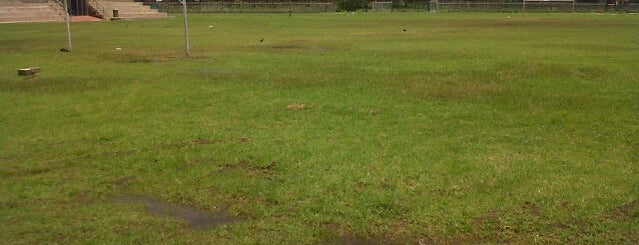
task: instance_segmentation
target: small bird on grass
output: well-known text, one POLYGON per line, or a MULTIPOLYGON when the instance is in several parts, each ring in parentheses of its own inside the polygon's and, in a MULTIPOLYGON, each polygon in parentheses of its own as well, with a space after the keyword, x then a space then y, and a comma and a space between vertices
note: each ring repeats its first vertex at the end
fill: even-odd
POLYGON ((61 52, 70 52, 70 50, 65 48, 61 48, 60 51, 61 52))
POLYGON ((260 42, 263 42, 264 40, 264 38, 262 38, 261 37, 260 42))
POLYGON ((403 32, 406 32, 408 30, 404 29, 403 28, 403 32))

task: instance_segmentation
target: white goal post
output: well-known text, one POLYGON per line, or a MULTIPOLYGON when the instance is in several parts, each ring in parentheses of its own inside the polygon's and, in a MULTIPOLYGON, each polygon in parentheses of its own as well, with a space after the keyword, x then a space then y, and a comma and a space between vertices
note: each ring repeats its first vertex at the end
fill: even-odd
POLYGON ((371 3, 372 11, 377 12, 391 12, 392 10, 392 1, 375 1, 371 3))

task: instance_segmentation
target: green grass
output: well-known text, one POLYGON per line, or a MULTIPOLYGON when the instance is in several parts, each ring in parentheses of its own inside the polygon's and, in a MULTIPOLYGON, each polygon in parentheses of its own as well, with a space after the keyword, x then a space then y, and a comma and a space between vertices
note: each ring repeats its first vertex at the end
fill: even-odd
POLYGON ((553 14, 519 14, 334 13, 316 14, 190 15, 192 58, 184 57, 182 19, 72 24, 74 52, 59 52, 66 44, 64 23, 0 25, 0 236, 4 242, 19 244, 54 243, 206 243, 225 244, 428 243, 639 243, 639 32, 637 15, 553 14), (146 197, 207 212, 225 209, 238 220, 206 230, 191 229, 186 221, 147 211, 144 202, 123 202, 121 197, 146 197), (34 77, 18 77, 16 69, 39 65, 43 70, 34 77), (303 103, 304 109, 287 107, 303 103))

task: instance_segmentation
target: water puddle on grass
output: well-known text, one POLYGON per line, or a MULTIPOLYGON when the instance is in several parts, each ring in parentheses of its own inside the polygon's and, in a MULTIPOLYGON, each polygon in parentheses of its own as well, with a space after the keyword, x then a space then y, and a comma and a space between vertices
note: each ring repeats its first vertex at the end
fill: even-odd
POLYGON ((234 223, 239 220, 237 218, 232 216, 225 209, 215 212, 206 212, 198 210, 194 207, 188 206, 171 204, 156 198, 141 196, 124 196, 116 198, 116 200, 123 203, 144 204, 150 214, 174 218, 186 221, 191 229, 206 230, 215 228, 221 225, 234 223))

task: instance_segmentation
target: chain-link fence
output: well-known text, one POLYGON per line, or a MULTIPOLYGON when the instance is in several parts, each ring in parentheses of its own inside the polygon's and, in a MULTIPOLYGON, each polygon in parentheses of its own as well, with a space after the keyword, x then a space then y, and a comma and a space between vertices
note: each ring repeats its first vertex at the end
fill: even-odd
MULTIPOLYGON (((391 11, 397 12, 408 11, 453 12, 573 12, 624 12, 635 13, 639 12, 639 0, 635 0, 621 4, 614 2, 586 2, 558 0, 513 0, 517 2, 494 2, 490 0, 472 1, 446 0, 429 0, 399 1, 392 1, 391 11)), ((337 4, 331 3, 303 2, 280 2, 188 2, 188 9, 189 13, 285 13, 289 12, 300 13, 334 12, 338 10, 337 4)), ((177 13, 182 13, 182 5, 178 2, 163 1, 150 3, 152 7, 158 9, 162 12, 177 13)), ((371 10, 374 2, 372 1, 365 7, 371 10)))
MULTIPOLYGON (((189 13, 284 13, 288 12, 301 13, 336 12, 336 6, 332 3, 290 3, 282 2, 260 3, 252 3, 236 2, 232 3, 218 2, 202 2, 198 3, 188 3, 188 9, 189 13)), ((162 12, 173 13, 181 13, 183 8, 182 4, 170 2, 156 3, 153 7, 158 9, 162 12)))
POLYGON ((639 4, 633 3, 627 3, 623 5, 618 5, 603 3, 588 3, 557 1, 524 1, 517 3, 502 3, 480 2, 449 2, 438 2, 430 6, 435 8, 437 12, 609 12, 609 11, 634 13, 639 12, 639 4))
POLYGON ((639 3, 610 4, 610 3, 560 1, 554 0, 545 0, 541 1, 531 0, 512 2, 467 1, 445 0, 434 1, 436 0, 428 1, 420 1, 397 3, 393 3, 392 11, 420 11, 443 12, 622 12, 635 13, 639 12, 639 3))

